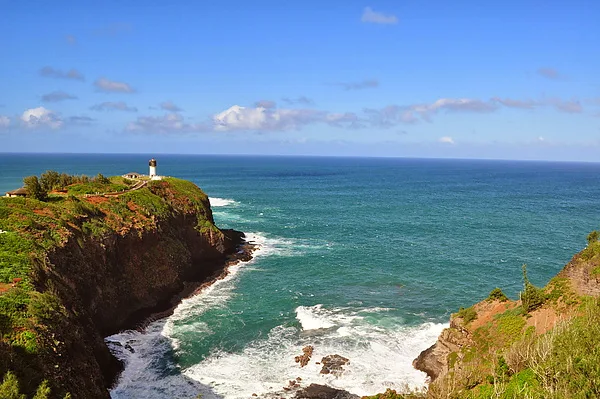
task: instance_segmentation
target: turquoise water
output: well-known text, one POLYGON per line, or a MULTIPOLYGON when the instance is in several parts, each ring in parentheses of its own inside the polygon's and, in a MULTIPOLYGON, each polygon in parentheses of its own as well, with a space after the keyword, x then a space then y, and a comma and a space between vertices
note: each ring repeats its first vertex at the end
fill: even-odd
MULTIPOLYGON (((303 383, 327 383, 362 395, 408 384, 416 386, 423 384, 425 375, 412 369, 411 360, 436 339, 451 312, 484 298, 494 286, 515 298, 521 285, 521 265, 527 262, 531 281, 542 286, 584 245, 587 232, 599 228, 600 164, 456 160, 194 156, 158 156, 158 173, 193 180, 210 196, 217 225, 242 230, 262 247, 253 261, 235 267, 229 277, 198 296, 185 301, 171 317, 152 324, 146 333, 126 332, 107 339, 130 343, 136 352, 116 350, 127 366, 118 386, 111 392, 114 398, 192 397, 200 391, 206 397, 244 397, 278 391, 292 378, 303 377, 303 383), (315 361, 334 352, 351 359, 341 377, 319 375, 315 361), (301 370, 292 358, 307 344, 315 346, 315 356, 309 365, 301 370)), ((132 171, 146 172, 148 155, 0 155, 0 192, 17 187, 22 176, 50 169, 78 173, 114 175, 132 171)))

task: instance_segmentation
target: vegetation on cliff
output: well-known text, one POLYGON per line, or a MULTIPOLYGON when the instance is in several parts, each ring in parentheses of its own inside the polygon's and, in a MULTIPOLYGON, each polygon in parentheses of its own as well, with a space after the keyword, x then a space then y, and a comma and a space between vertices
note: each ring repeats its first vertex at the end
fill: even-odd
POLYGON ((600 398, 600 277, 595 272, 600 264, 600 244, 597 231, 588 236, 588 245, 554 278, 543 288, 537 288, 528 281, 526 266, 523 267, 524 286, 518 301, 509 301, 499 289, 493 290, 487 299, 469 308, 462 309, 452 317, 450 328, 444 331, 435 346, 422 353, 414 364, 428 371, 433 378, 427 393, 421 396, 432 398, 508 398, 600 398))
MULTIPOLYGON (((168 298, 181 289, 184 276, 198 276, 197 262, 222 259, 225 253, 232 250, 226 242, 227 238, 214 224, 207 196, 193 183, 173 178, 147 182, 119 195, 88 194, 128 190, 133 184, 118 177, 75 178, 55 173, 37 181, 38 194, 27 198, 0 198, 0 380, 4 379, 3 387, 31 397, 42 391, 37 397, 61 397, 71 391, 74 397, 107 397, 105 386, 111 382, 97 373, 98 369, 105 368, 111 361, 100 334, 116 329, 139 310, 151 307, 168 298), (68 373, 83 373, 86 366, 92 368, 91 375, 81 376, 79 382, 68 373), (76 370, 78 361, 86 363, 82 370, 76 370), (61 179, 72 185, 62 188, 61 179), (39 396, 50 389, 54 393, 39 396), (91 386, 77 389, 78 384, 91 386)), ((206 266, 204 273, 209 275, 214 266, 206 266)), ((31 177, 29 185, 36 185, 31 177)))

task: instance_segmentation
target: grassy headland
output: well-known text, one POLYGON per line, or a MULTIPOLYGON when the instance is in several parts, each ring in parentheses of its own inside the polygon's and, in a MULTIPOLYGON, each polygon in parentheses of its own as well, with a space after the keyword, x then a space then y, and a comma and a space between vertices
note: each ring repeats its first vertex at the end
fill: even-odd
MULTIPOLYGON (((187 240, 196 240, 189 234, 178 231, 179 226, 189 226, 206 245, 223 242, 223 234, 214 224, 207 196, 194 183, 170 177, 160 181, 129 181, 120 177, 105 178, 100 175, 94 179, 64 180, 72 183, 63 187, 38 187, 42 200, 29 197, 0 198, 0 383, 0 397, 12 397, 23 392, 31 398, 39 387, 41 393, 35 398, 65 396, 69 386, 61 364, 52 365, 58 356, 67 357, 92 322, 83 321, 81 304, 75 298, 70 304, 65 301, 67 289, 77 290, 78 273, 89 275, 93 270, 84 269, 85 251, 92 250, 101 253, 119 245, 128 245, 128 261, 134 265, 152 263, 151 254, 155 253, 162 265, 191 263, 196 255, 187 240), (137 252, 129 243, 146 236, 155 241, 137 252), (69 265, 72 276, 65 276, 54 263, 62 257, 73 265, 69 265), (47 373, 55 367, 57 372, 47 373)), ((117 248, 104 257, 123 256, 117 248)), ((104 259, 100 265, 120 263, 112 259, 104 259)), ((170 291, 181 284, 175 275, 170 291)), ((83 397, 72 391, 74 397, 83 397)), ((159 286, 163 282, 152 282, 159 286)))

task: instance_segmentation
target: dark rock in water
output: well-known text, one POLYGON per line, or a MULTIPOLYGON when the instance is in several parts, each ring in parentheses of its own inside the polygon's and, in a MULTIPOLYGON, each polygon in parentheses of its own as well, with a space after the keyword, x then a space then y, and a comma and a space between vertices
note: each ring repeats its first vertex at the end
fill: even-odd
POLYGON ((357 399, 360 397, 350 393, 344 390, 341 390, 326 386, 317 384, 312 384, 308 386, 308 387, 298 391, 295 396, 295 399, 357 399))
POLYGON ((124 345, 124 348, 128 350, 129 352, 134 353, 135 353, 135 351, 133 347, 129 344, 128 343, 124 345))
POLYGON ((295 357, 295 361, 296 363, 300 363, 300 366, 303 367, 309 362, 314 350, 313 346, 310 346, 310 345, 303 348, 303 355, 297 356, 295 357))
POLYGON ((323 366, 320 372, 322 374, 332 374, 338 376, 344 371, 342 366, 349 363, 349 359, 348 359, 337 354, 329 355, 322 358, 321 363, 323 366))
POLYGON ((430 347, 420 353, 418 357, 413 361, 413 366, 418 370, 425 372, 432 381, 436 379, 443 371, 445 366, 444 364, 437 355, 439 345, 436 343, 430 347))

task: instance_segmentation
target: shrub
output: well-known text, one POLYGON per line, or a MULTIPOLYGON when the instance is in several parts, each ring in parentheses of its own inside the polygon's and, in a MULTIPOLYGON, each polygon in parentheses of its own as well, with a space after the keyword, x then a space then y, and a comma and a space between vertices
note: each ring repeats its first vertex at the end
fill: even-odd
POLYGON ((588 244, 591 244, 598 241, 600 233, 598 231, 594 230, 588 234, 587 239, 588 244))
POLYGON ((492 301, 497 300, 501 302, 505 302, 508 301, 508 298, 503 292, 500 288, 494 288, 490 293, 488 297, 488 300, 492 301))
POLYGON ((472 306, 468 308, 460 308, 457 314, 458 317, 462 318, 465 323, 469 323, 477 318, 477 313, 473 307, 472 306))
POLYGON ((39 386, 33 399, 48 399, 50 395, 51 391, 47 380, 44 380, 39 386))
POLYGON ((524 263, 523 267, 524 289, 521 293, 521 299, 523 307, 526 313, 528 313, 542 306, 545 300, 545 295, 542 289, 536 287, 528 281, 527 271, 527 267, 524 263))
POLYGON ((12 372, 8 371, 4 376, 2 384, 0 384, 0 398, 7 399, 26 399, 26 395, 20 394, 19 383, 16 376, 12 372))

